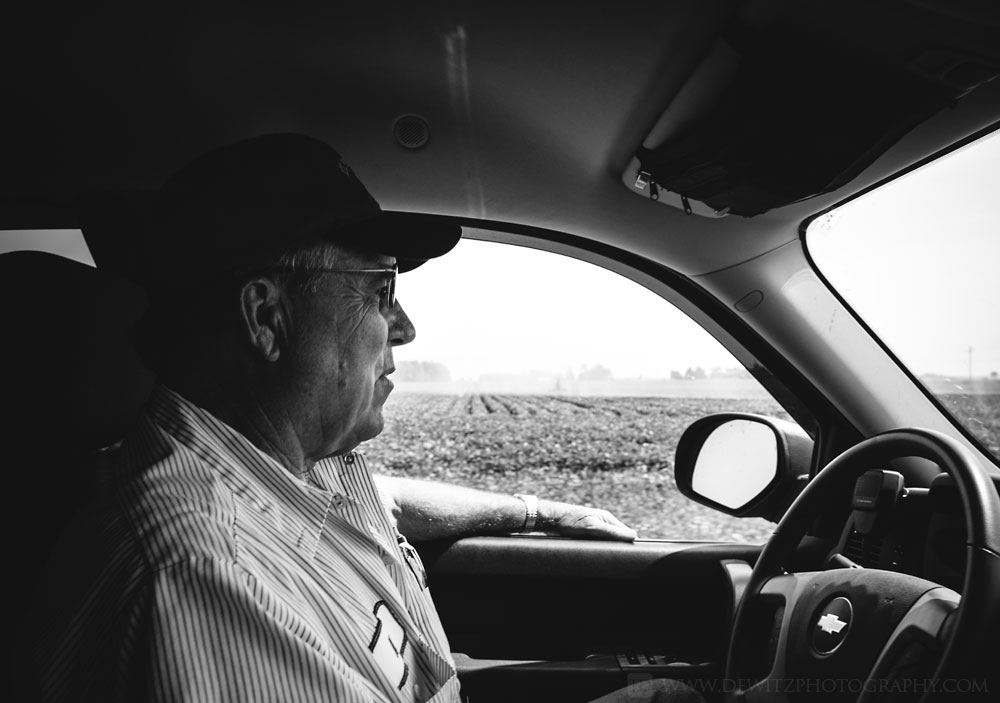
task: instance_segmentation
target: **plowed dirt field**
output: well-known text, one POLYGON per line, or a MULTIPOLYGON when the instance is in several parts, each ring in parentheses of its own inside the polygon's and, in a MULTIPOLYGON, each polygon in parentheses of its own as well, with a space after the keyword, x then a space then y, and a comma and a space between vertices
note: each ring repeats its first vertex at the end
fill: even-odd
POLYGON ((526 493, 609 509, 640 532, 640 538, 747 541, 765 541, 773 525, 761 519, 735 519, 693 503, 677 492, 673 477, 674 452, 681 433, 691 422, 707 414, 730 411, 755 413, 788 418, 777 404, 769 400, 539 396, 468 394, 464 396, 400 394, 391 397, 385 408, 386 427, 382 435, 361 447, 376 472, 452 482, 492 490, 526 493))

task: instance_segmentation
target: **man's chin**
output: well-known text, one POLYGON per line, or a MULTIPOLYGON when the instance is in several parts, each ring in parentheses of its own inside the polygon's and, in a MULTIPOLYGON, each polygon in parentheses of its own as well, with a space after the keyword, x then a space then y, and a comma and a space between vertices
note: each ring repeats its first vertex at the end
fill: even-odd
POLYGON ((384 421, 381 403, 374 404, 366 416, 355 424, 350 433, 337 447, 325 456, 342 455, 355 450, 361 444, 378 436, 384 429, 384 421))
POLYGON ((372 408, 371 415, 362 428, 358 431, 359 442, 367 441, 374 438, 382 432, 385 424, 381 404, 372 408))

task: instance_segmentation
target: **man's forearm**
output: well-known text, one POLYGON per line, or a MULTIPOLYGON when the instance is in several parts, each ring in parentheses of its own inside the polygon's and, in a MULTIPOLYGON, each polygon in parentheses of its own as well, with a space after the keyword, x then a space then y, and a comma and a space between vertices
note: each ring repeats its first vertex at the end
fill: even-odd
POLYGON ((436 482, 378 475, 374 475, 376 484, 385 499, 401 533, 409 539, 415 541, 460 537, 475 534, 508 534, 520 531, 524 525, 525 505, 518 497, 436 482))
MULTIPOLYGON (((526 509, 525 502, 514 496, 436 482, 378 475, 374 475, 376 485, 386 501, 401 533, 412 541, 454 538, 475 535, 510 534, 520 532, 525 525, 526 509)), ((575 537, 632 541, 637 535, 607 511, 540 499, 535 531, 575 537)))

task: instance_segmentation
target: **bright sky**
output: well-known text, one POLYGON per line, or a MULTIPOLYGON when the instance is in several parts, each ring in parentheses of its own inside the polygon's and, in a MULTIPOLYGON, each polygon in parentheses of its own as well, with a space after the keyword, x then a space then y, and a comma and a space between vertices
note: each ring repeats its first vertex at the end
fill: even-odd
POLYGON ((914 372, 968 376, 971 346, 972 375, 983 376, 1000 369, 1000 197, 1000 134, 995 133, 848 204, 811 224, 806 239, 819 268, 855 309, 914 372))
POLYGON ((453 378, 476 379, 481 373, 579 372, 581 367, 601 364, 610 368, 616 377, 669 377, 671 370, 685 371, 690 366, 733 368, 740 364, 709 335, 670 304, 638 284, 591 264, 557 254, 490 242, 463 240, 453 252, 400 277, 397 294, 417 329, 417 341, 396 351, 397 360, 440 361, 449 367, 453 378))

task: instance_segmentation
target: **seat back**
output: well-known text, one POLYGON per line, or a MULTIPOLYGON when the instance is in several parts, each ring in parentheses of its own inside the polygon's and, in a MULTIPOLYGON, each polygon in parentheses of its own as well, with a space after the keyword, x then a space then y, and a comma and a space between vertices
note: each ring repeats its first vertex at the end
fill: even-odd
MULTIPOLYGON (((49 253, 21 251, 0 255, 0 297, 3 313, 3 331, 0 336, 0 386, 5 418, 0 424, 0 454, 2 458, 5 502, 3 540, 8 603, 25 604, 32 598, 37 578, 51 548, 70 517, 90 493, 97 451, 120 440, 150 393, 155 378, 141 363, 132 341, 131 328, 146 308, 146 298, 138 287, 87 266, 49 253)), ((6 628, 8 648, 21 624, 18 620, 21 607, 8 608, 6 628)), ((4 688, 10 689, 10 663, 14 652, 4 652, 4 688)))

